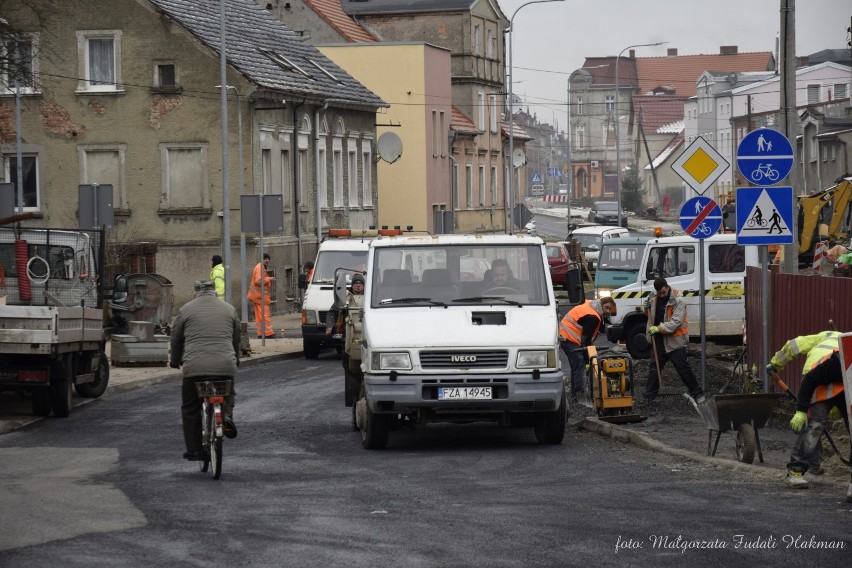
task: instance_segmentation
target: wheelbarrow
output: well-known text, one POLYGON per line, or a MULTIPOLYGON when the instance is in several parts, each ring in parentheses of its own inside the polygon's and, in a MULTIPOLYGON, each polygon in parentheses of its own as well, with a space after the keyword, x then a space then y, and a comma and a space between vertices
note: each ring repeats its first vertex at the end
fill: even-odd
POLYGON ((718 395, 707 397, 705 401, 698 405, 688 394, 683 395, 692 402, 703 419, 708 429, 708 455, 715 456, 722 432, 731 432, 735 442, 737 460, 744 463, 753 463, 755 451, 757 451, 760 463, 764 462, 758 430, 765 427, 773 410, 783 397, 775 393, 742 395, 718 395), (712 439, 715 432, 715 443, 712 439))

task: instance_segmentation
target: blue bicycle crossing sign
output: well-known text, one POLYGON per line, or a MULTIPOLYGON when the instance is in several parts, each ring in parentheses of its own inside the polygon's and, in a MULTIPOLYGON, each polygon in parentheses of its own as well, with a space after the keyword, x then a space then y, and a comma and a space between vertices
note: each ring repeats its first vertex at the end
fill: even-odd
POLYGON ((793 149, 788 139, 781 133, 775 130, 766 128, 760 128, 747 134, 740 143, 737 150, 737 164, 738 168, 745 178, 753 184, 765 186, 777 184, 787 177, 793 166, 794 158, 793 149))
POLYGON ((697 196, 686 201, 681 208, 680 213, 680 219, 681 225, 686 234, 701 241, 718 232, 721 225, 723 216, 721 209, 716 202, 708 197, 702 196, 697 196))
POLYGON ((737 243, 741 245, 768 245, 772 244, 783 245, 793 244, 792 225, 794 221, 793 216, 793 188, 789 186, 779 187, 759 187, 737 188, 736 192, 737 236, 737 243))

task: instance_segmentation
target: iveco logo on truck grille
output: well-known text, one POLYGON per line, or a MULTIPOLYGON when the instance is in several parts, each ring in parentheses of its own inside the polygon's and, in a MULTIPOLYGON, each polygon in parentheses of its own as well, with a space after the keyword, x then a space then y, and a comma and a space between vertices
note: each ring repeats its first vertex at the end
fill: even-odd
POLYGON ((451 362, 468 362, 475 363, 478 358, 474 355, 451 355, 451 362))

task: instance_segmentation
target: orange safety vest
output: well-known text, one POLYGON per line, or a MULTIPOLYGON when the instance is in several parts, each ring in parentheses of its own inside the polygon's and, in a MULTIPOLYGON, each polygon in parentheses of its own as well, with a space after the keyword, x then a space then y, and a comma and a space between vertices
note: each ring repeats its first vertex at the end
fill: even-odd
POLYGON ((581 346, 582 330, 582 326, 578 323, 581 318, 591 314, 596 317, 598 321, 595 330, 592 335, 592 340, 596 337, 600 328, 601 322, 601 316, 595 309, 591 307, 591 301, 588 301, 573 308, 564 316, 559 325, 559 333, 562 338, 581 346))
POLYGON ((254 303, 259 303, 261 299, 261 278, 263 278, 264 292, 264 303, 271 303, 270 289, 271 285, 271 279, 268 275, 265 267, 262 263, 258 263, 255 267, 253 271, 247 295, 247 299, 254 303))
MULTIPOLYGON (((810 404, 827 401, 836 396, 840 395, 844 390, 844 384, 841 382, 824 385, 818 385, 815 389, 811 399, 810 404)), ((812 369, 828 360, 833 354, 835 352, 840 351, 837 349, 826 355, 814 363, 811 368, 812 369)))
MULTIPOLYGON (((668 335, 674 336, 678 336, 683 335, 688 333, 688 315, 685 310, 683 321, 681 326, 676 330, 668 335)), ((666 317, 670 319, 673 313, 673 305, 666 305, 666 317)))

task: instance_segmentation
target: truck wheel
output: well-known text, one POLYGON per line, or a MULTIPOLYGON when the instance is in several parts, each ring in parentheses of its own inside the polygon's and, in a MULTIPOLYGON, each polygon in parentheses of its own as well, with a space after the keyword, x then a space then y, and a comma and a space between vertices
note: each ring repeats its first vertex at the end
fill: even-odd
POLYGON ((67 355, 51 364, 50 377, 50 398, 54 416, 59 417, 66 417, 70 414, 72 407, 71 389, 73 381, 72 359, 71 355, 67 355))
POLYGON ((109 379, 109 362, 105 353, 101 352, 99 355, 98 364, 95 374, 95 380, 89 383, 75 384, 75 390, 79 396, 89 398, 96 398, 101 396, 105 391, 107 387, 109 379))
MULTIPOLYGON (((386 447, 389 436, 389 415, 375 414, 370 411, 369 406, 365 406, 364 423, 361 429, 361 436, 362 446, 366 449, 382 449, 386 447)), ((365 390, 362 385, 360 398, 366 398, 365 390)))
POLYGON ((303 342, 303 347, 304 355, 306 359, 318 359, 320 350, 319 343, 311 341, 310 342, 306 338, 303 342))
POLYGON ((650 359, 653 355, 649 341, 637 340, 637 336, 641 336, 645 340, 646 326, 645 322, 640 322, 632 324, 627 330, 624 336, 629 354, 635 359, 650 359))
POLYGON ((536 417, 534 428, 536 439, 541 444, 555 445, 563 443, 567 418, 567 402, 564 391, 560 399, 560 407, 556 410, 536 417))
POLYGON ((44 417, 49 416, 51 407, 50 392, 48 388, 39 388, 32 391, 32 404, 33 412, 35 415, 44 417))

